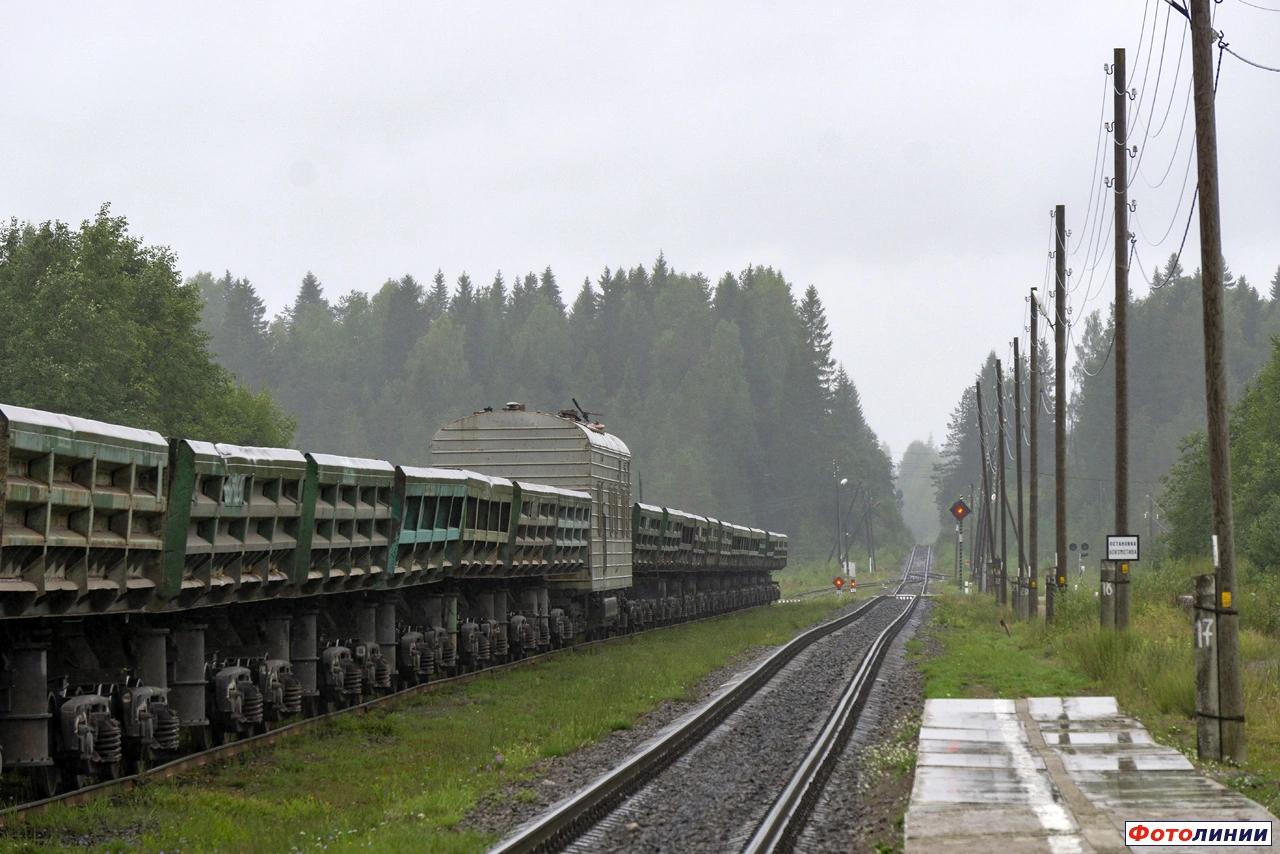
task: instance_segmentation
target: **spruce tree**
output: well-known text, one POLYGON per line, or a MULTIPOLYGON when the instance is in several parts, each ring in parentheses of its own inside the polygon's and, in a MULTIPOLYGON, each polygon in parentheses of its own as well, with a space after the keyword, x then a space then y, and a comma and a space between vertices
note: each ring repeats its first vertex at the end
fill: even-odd
POLYGON ((427 298, 428 320, 432 323, 447 312, 449 304, 449 291, 443 271, 438 268, 433 280, 432 288, 427 298))
POLYGON ((799 306, 799 314, 805 329, 806 341, 814 368, 824 389, 830 394, 833 389, 833 380, 835 373, 835 366, 832 356, 832 339, 822 303, 815 286, 809 285, 799 306))
POLYGON ((552 268, 548 265, 544 270, 539 279, 538 287, 541 294, 558 313, 563 315, 565 310, 563 299, 552 268))

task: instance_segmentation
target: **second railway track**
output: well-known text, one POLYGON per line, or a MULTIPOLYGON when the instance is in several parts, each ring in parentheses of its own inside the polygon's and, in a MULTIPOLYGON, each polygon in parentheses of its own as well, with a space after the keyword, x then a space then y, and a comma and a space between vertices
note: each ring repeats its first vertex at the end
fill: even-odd
POLYGON ((792 819, 778 836, 783 844, 792 837, 822 779, 825 762, 813 762, 811 745, 826 740, 828 752, 839 750, 840 736, 831 737, 831 720, 843 707, 845 725, 855 719, 862 702, 856 694, 869 690, 885 647, 909 616, 926 585, 932 549, 916 547, 906 562, 901 582, 893 593, 866 601, 831 622, 809 630, 724 687, 708 703, 675 722, 620 765, 522 827, 493 850, 503 852, 569 850, 737 850, 753 846, 758 850, 773 850, 778 843, 763 844, 757 839, 796 784, 792 777, 807 768, 818 770, 793 804, 780 810, 792 819))

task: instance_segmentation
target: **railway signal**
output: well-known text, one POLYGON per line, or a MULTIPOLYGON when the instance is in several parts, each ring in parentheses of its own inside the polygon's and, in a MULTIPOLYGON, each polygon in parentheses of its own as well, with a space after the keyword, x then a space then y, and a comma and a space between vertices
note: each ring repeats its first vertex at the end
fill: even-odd
POLYGON ((842 590, 844 586, 845 580, 843 576, 835 576, 833 580, 833 584, 836 590, 838 591, 842 590))
POLYGON ((949 511, 957 522, 961 522, 971 513, 971 509, 963 499, 959 499, 950 506, 949 511))

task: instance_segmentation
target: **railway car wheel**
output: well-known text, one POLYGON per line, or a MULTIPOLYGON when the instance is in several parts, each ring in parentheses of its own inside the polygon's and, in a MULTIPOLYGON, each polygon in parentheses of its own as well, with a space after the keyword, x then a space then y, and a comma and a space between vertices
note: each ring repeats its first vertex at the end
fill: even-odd
POLYGON ((125 761, 125 773, 132 775, 143 773, 152 767, 155 762, 155 752, 149 745, 140 749, 136 754, 128 756, 125 761))
POLYGON ((214 739, 211 725, 207 724, 206 725, 193 727, 189 728, 190 745, 193 752, 202 752, 208 749, 214 745, 214 739))
POLYGON ((73 766, 64 766, 62 770, 62 783, 65 790, 70 791, 74 791, 89 785, 94 781, 90 775, 82 773, 79 769, 73 766))
POLYGON ((42 799, 51 797, 58 792, 61 775, 56 765, 46 765, 27 769, 27 773, 37 797, 42 799))

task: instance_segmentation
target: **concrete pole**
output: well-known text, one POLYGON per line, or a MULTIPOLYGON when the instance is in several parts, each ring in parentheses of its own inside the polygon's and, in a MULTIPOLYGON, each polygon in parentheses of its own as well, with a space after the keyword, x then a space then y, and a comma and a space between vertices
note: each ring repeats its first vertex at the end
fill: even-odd
POLYGON ((1212 574, 1197 576, 1193 628, 1195 640, 1195 695, 1197 750, 1199 759, 1218 762, 1222 760, 1222 745, 1220 737, 1219 685, 1215 639, 1216 608, 1215 579, 1212 574))
POLYGON ((1109 562, 1104 561, 1100 570, 1100 589, 1099 593, 1100 615, 1100 625, 1103 630, 1111 630, 1115 628, 1115 570, 1113 565, 1109 562))

